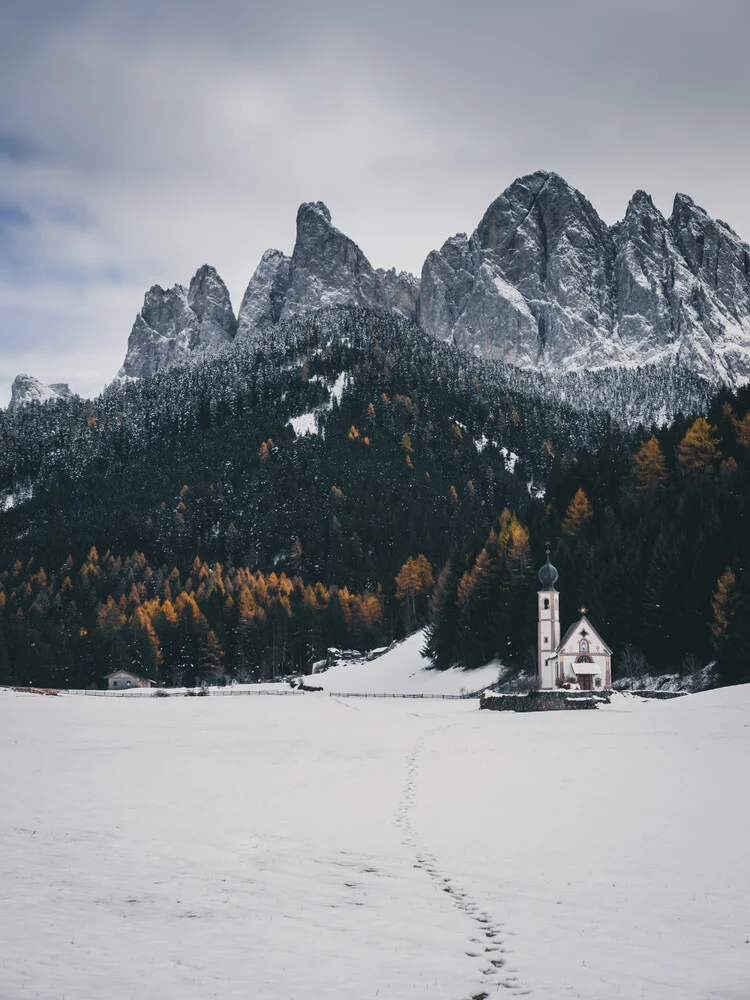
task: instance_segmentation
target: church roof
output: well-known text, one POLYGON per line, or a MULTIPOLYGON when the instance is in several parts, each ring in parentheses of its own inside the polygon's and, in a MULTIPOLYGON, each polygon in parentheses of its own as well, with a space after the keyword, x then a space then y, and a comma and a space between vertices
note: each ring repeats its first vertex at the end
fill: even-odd
POLYGON ((586 625, 593 637, 594 635, 603 648, 604 652, 611 656, 612 652, 595 629, 593 627, 587 617, 584 614, 579 620, 575 622, 570 626, 554 652, 559 654, 567 642, 578 629, 582 625, 586 625))
POLYGON ((570 626, 558 645, 556 652, 560 650, 564 646, 567 641, 573 634, 580 624, 580 621, 574 623, 570 626))

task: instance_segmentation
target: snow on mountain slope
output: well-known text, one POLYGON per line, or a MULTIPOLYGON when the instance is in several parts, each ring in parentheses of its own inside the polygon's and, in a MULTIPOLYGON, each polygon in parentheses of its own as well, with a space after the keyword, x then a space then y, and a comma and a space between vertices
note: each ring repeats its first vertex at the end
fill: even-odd
POLYGON ((342 662, 314 678, 311 682, 330 692, 361 694, 448 694, 452 695, 477 692, 497 681, 500 669, 497 663, 487 665, 475 670, 465 670, 454 668, 444 671, 427 669, 428 662, 419 654, 425 643, 424 630, 420 630, 381 656, 369 662, 342 662))
POLYGON ((343 392, 349 377, 346 372, 340 372, 331 386, 326 380, 313 377, 309 381, 320 381, 329 392, 329 401, 315 409, 290 418, 289 423, 292 427, 297 437, 308 435, 317 435, 319 431, 317 420, 318 414, 331 410, 334 404, 340 405, 343 392))
POLYGON ((329 697, 164 699, 46 698, 0 691, 0 880, 0 996, 87 997, 193 1000, 407 998, 424 995, 439 1000, 497 995, 580 1000, 745 1000, 750 982, 750 867, 747 863, 747 831, 750 827, 750 686, 711 692, 665 703, 616 696, 611 707, 597 712, 525 715, 479 712, 472 701, 339 700, 329 697))

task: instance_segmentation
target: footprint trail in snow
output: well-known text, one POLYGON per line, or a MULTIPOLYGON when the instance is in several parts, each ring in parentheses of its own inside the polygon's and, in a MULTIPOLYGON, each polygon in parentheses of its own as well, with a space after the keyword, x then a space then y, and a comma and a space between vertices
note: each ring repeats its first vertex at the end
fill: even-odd
MULTIPOLYGON (((479 967, 478 983, 467 996, 466 1000, 486 1000, 501 991, 505 991, 514 996, 524 996, 530 993, 519 981, 514 971, 507 966, 507 950, 503 940, 502 923, 493 919, 492 915, 483 910, 475 900, 458 886, 441 868, 438 859, 421 846, 411 820, 411 814, 415 804, 419 759, 426 737, 419 738, 407 759, 407 776, 403 794, 396 815, 396 824, 401 831, 403 844, 415 853, 415 867, 424 870, 440 889, 448 894, 454 904, 473 924, 473 931, 464 950, 466 955, 477 960, 479 967)), ((439 730, 433 730, 432 735, 439 730)))

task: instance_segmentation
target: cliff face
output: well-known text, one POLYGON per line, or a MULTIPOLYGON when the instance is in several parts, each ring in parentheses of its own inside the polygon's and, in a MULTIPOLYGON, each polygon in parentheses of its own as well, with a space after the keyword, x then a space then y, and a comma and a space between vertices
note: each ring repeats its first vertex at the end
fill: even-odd
POLYGON ((19 374, 13 381, 11 391, 11 400, 8 408, 12 411, 35 402, 44 403, 58 399, 69 398, 72 394, 67 383, 53 383, 49 385, 45 385, 35 378, 26 374, 19 374))
POLYGON ((303 204, 298 211, 296 242, 290 257, 277 250, 267 250, 249 283, 235 321, 226 287, 212 268, 201 267, 188 288, 151 288, 133 327, 122 375, 140 376, 221 347, 238 337, 249 340, 291 316, 328 306, 349 304, 390 311, 420 324, 426 332, 482 356, 551 373, 573 372, 584 368, 678 362, 713 382, 734 385, 750 380, 750 248, 725 224, 712 219, 685 195, 677 195, 671 216, 667 220, 643 191, 635 192, 622 221, 609 228, 584 196, 554 173, 538 172, 514 181, 489 207, 472 235, 457 234, 427 256, 419 279, 403 272, 375 270, 357 245, 332 225, 329 209, 320 202, 303 204))
POLYGON ((237 325, 228 291, 224 283, 212 267, 204 265, 197 271, 188 288, 178 284, 166 290, 155 284, 146 294, 143 306, 136 319, 129 338, 127 354, 120 375, 132 377, 143 377, 195 356, 216 350, 232 342, 236 333, 237 325))
POLYGON ((500 360, 552 372, 583 368, 676 360, 713 381, 735 384, 750 379, 750 250, 725 224, 712 220, 685 195, 677 195, 670 219, 664 219, 645 192, 636 192, 621 223, 608 228, 587 200, 556 174, 537 173, 516 181, 490 206, 470 240, 458 235, 428 257, 422 272, 419 318, 424 328, 437 337, 500 360))

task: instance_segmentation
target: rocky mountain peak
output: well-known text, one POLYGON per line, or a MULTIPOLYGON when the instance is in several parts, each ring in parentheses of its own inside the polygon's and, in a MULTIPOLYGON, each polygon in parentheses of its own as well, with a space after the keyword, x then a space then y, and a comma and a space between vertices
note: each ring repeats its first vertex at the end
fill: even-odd
POLYGON ((13 381, 11 391, 11 398, 8 409, 14 411, 35 402, 46 403, 58 399, 69 398, 73 395, 67 383, 54 383, 46 385, 28 374, 19 374, 13 381))
POLYGON ((446 240, 440 250, 431 252, 426 259, 422 269, 418 309, 419 323, 426 331, 439 339, 450 339, 453 335, 454 327, 465 308, 474 285, 475 265, 466 233, 460 233, 446 240))
POLYGON ((352 303, 357 305, 381 308, 386 308, 386 297, 380 280, 362 251, 356 244, 332 225, 330 213, 322 202, 301 204, 297 217, 297 237, 291 259, 289 284, 280 317, 284 318, 309 310, 326 306, 352 303))
POLYGON ((385 300, 385 308, 389 311, 402 316, 411 322, 416 322, 417 318, 420 283, 419 279, 410 273, 392 268, 388 270, 379 269, 375 272, 381 284, 385 300))
POLYGON ((138 314, 130 334, 127 353, 120 375, 132 377, 142 377, 186 360, 200 352, 212 351, 231 343, 236 333, 237 326, 227 288, 214 269, 204 264, 193 277, 188 288, 178 284, 166 290, 158 285, 152 286, 146 294, 142 308, 138 314))
POLYGON ((291 259, 278 250, 271 249, 265 251, 245 291, 238 315, 237 337, 242 340, 250 340, 279 322, 290 280, 291 259))
POLYGON ((227 289, 212 267, 201 267, 187 289, 179 285, 167 290, 153 286, 134 325, 123 375, 144 374, 230 342, 236 336, 251 340, 293 315, 330 306, 350 304, 386 310, 419 323, 426 332, 483 356, 556 373, 610 365, 679 362, 711 380, 735 383, 750 379, 750 248, 724 223, 714 220, 687 195, 677 194, 670 219, 664 217, 644 190, 635 191, 621 222, 608 227, 585 196, 557 173, 539 170, 514 180, 489 206, 470 237, 458 233, 426 257, 420 278, 394 270, 374 269, 358 245, 333 225, 330 211, 323 202, 304 202, 298 209, 294 252, 266 251, 249 282, 235 323, 227 289))
POLYGON ((638 189, 633 194, 628 204, 625 215, 625 219, 647 215, 657 215, 662 218, 661 214, 655 205, 650 195, 642 189, 638 189))
POLYGON ((188 290, 187 303, 197 320, 197 343, 206 348, 216 348, 226 345, 235 337, 237 324, 234 314, 228 289, 213 267, 203 264, 192 279, 188 290))
POLYGON ((327 223, 331 224, 331 213, 327 206, 321 201, 315 202, 307 202, 300 205, 297 215, 297 226, 304 225, 306 221, 318 217, 322 217, 327 223))

